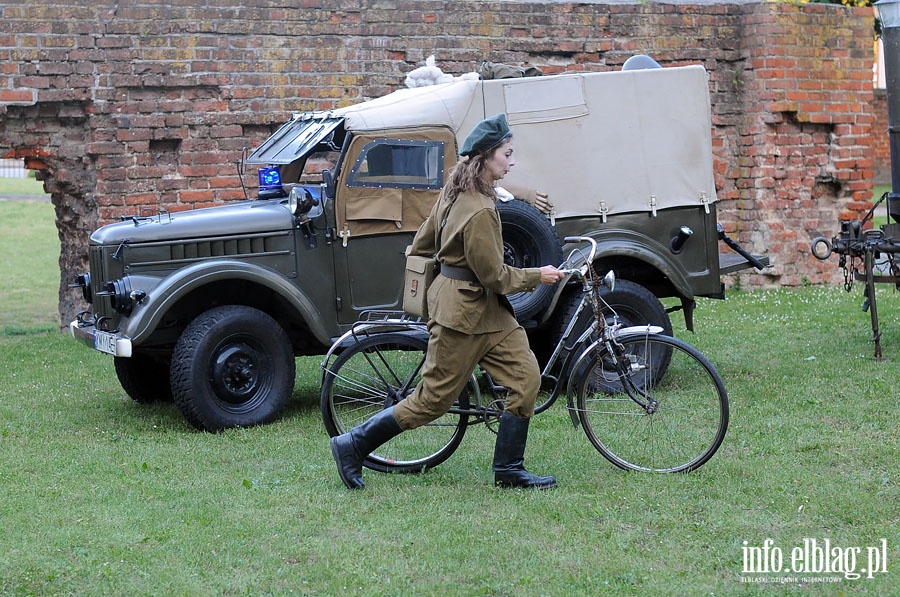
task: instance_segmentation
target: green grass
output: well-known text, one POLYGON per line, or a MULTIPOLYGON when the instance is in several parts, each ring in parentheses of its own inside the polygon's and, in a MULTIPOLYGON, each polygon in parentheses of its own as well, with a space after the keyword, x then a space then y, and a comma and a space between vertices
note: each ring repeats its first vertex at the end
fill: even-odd
POLYGON ((0 178, 0 196, 7 195, 44 195, 43 183, 35 179, 33 173, 29 173, 29 176, 25 178, 0 178))
POLYGON ((732 293, 726 301, 701 300, 693 335, 674 317, 676 333, 704 350, 726 380, 732 407, 731 425, 723 447, 707 465, 689 476, 622 473, 604 461, 571 424, 562 403, 534 419, 526 459, 533 472, 556 475, 561 487, 549 492, 497 490, 491 484, 490 462, 493 436, 483 427, 470 428, 459 450, 446 463, 421 475, 386 475, 367 471, 365 492, 347 492, 337 477, 318 409, 318 359, 300 359, 294 398, 284 419, 270 426, 209 434, 193 431, 172 404, 140 405, 127 398, 116 380, 111 360, 54 331, 56 314, 47 314, 46 293, 57 285, 55 235, 45 224, 48 205, 0 203, 5 274, 0 310, 32 323, 0 334, 0 595, 116 594, 211 595, 231 594, 496 595, 721 595, 770 593, 770 584, 741 582, 744 575, 779 581, 784 575, 742 574, 742 549, 772 539, 788 561, 792 550, 809 538, 843 548, 888 545, 888 572, 869 579, 777 585, 779 594, 895 594, 900 572, 900 494, 898 490, 897 373, 900 360, 900 295, 889 287, 877 288, 885 359, 874 360, 867 314, 860 312, 861 285, 848 294, 836 286, 732 293), (33 263, 11 258, 10 247, 32 246, 33 263), (7 293, 7 285, 42 291, 7 293))
POLYGON ((54 207, 48 202, 0 201, 0 306, 0 331, 5 334, 43 329, 57 329, 60 275, 58 261, 60 246, 56 230, 54 207))
MULTIPOLYGON (((889 223, 890 223, 887 216, 887 206, 886 201, 879 207, 881 208, 873 217, 873 225, 877 228, 889 223)), ((891 185, 876 185, 871 192, 873 193, 872 202, 876 202, 881 198, 883 194, 890 192, 892 190, 891 185)))

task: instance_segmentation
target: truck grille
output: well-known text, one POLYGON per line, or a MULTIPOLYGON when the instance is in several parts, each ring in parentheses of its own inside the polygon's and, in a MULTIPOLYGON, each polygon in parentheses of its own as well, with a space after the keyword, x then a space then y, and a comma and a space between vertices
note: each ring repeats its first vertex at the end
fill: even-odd
POLYGON ((244 238, 233 238, 195 242, 188 242, 171 246, 171 260, 188 260, 201 259, 209 257, 261 255, 284 254, 290 245, 279 241, 288 238, 283 233, 276 236, 256 236, 244 238))
POLYGON ((289 233, 281 232, 275 232, 263 235, 233 236, 175 242, 143 243, 138 246, 127 246, 129 270, 139 267, 175 266, 179 267, 189 263, 211 258, 232 257, 270 257, 280 255, 289 255, 292 251, 292 240, 289 233))
POLYGON ((103 283, 110 280, 121 278, 123 271, 121 263, 112 257, 119 247, 115 246, 91 245, 89 249, 89 259, 91 278, 91 288, 93 299, 92 309, 99 329, 110 331, 117 329, 120 316, 114 309, 110 297, 100 295, 103 283))

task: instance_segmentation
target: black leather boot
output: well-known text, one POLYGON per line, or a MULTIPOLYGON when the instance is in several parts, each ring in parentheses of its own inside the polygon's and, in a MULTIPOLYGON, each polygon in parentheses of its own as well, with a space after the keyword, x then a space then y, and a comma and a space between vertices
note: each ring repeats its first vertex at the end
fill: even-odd
POLYGON ((350 489, 364 489, 364 482, 362 475, 363 463, 366 457, 377 448, 403 431, 393 414, 393 407, 380 411, 371 418, 342 435, 331 438, 330 443, 333 456, 336 462, 339 474, 344 484, 350 489))
POLYGON ((529 473, 524 467, 524 455, 530 418, 518 418, 504 412, 501 417, 496 440, 493 464, 493 470, 495 474, 495 486, 509 488, 526 488, 549 489, 557 486, 556 479, 552 476, 540 476, 529 473))

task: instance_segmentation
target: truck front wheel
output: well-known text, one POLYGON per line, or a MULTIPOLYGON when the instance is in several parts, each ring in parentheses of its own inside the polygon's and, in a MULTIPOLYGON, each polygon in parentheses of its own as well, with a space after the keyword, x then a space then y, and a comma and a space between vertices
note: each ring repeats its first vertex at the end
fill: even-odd
POLYGON ((295 379, 295 362, 289 338, 280 325, 268 315, 254 308, 238 305, 215 307, 201 314, 187 326, 176 344, 171 365, 171 384, 174 401, 187 420, 197 429, 213 432, 235 427, 244 427, 269 423, 280 417, 293 390, 295 379))

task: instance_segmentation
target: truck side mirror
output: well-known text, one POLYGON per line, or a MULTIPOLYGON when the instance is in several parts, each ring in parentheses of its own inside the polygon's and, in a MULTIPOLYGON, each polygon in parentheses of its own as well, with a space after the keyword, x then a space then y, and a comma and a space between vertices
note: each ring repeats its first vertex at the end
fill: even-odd
POLYGON ((330 169, 326 169, 322 171, 323 181, 323 185, 325 193, 325 198, 334 200, 335 195, 335 184, 334 180, 333 175, 330 169))

